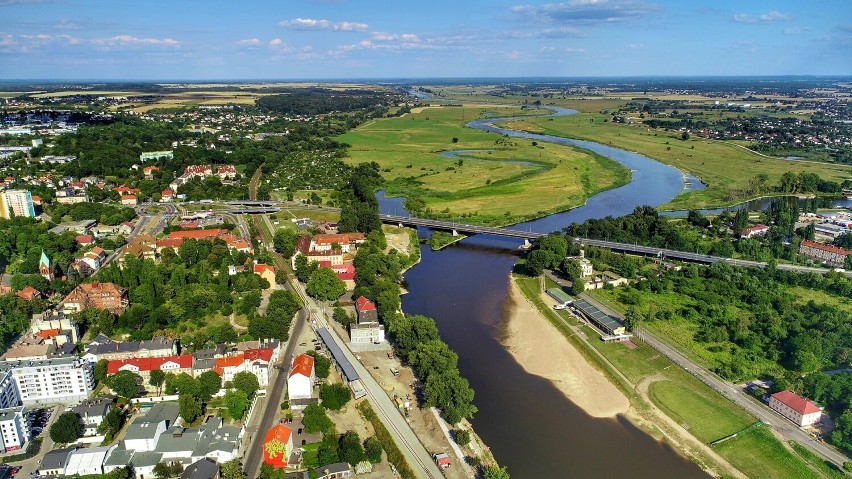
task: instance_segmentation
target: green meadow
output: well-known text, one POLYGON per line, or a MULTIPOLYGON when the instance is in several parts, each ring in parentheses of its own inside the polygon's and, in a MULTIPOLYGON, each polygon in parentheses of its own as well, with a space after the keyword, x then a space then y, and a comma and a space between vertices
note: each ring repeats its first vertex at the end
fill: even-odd
POLYGON ((419 107, 403 117, 377 119, 337 138, 350 145, 348 161, 353 164, 370 161, 378 162, 387 181, 386 188, 388 196, 403 196, 422 199, 422 212, 432 216, 447 218, 465 218, 469 221, 490 224, 506 224, 576 207, 597 192, 623 184, 629 180, 630 173, 618 163, 581 149, 522 139, 510 138, 465 127, 466 123, 476 118, 546 113, 540 110, 482 105, 419 107), (445 157, 443 152, 472 149, 455 157, 445 157))

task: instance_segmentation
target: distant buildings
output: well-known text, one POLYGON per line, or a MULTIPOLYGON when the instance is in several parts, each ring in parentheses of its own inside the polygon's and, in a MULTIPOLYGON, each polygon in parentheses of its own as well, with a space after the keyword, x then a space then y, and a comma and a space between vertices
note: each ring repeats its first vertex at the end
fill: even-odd
POLYGON ((848 250, 835 246, 820 243, 804 239, 801 243, 799 253, 802 256, 819 261, 830 266, 842 267, 847 256, 852 254, 852 250, 848 250))
POLYGON ((236 168, 232 165, 211 165, 193 165, 187 166, 184 173, 172 181, 169 186, 173 191, 177 192, 179 188, 195 178, 203 178, 214 175, 219 177, 223 181, 235 179, 237 174, 236 168))
POLYGON ((34 218, 36 216, 35 212, 34 205, 30 191, 26 190, 7 190, 5 191, 0 191, 0 218, 10 218, 13 216, 34 218))
POLYGON ((815 404, 789 390, 784 390, 770 396, 769 407, 788 419, 798 426, 802 427, 818 423, 820 421, 822 413, 822 408, 815 404))
POLYGON ((88 346, 83 358, 93 363, 103 359, 111 361, 116 361, 128 359, 162 358, 178 355, 178 344, 176 340, 159 336, 150 340, 117 342, 103 336, 98 336, 88 346))
POLYGON ((145 162, 150 160, 167 159, 174 159, 173 150, 169 150, 167 151, 161 151, 145 152, 141 153, 139 158, 140 162, 145 162))

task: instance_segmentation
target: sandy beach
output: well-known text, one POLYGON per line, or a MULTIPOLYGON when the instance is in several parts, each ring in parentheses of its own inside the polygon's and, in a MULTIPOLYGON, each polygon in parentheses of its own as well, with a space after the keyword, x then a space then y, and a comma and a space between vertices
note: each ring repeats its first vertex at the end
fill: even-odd
POLYGON ((594 417, 613 417, 629 410, 629 400, 596 369, 586 362, 583 357, 553 325, 531 304, 526 300, 516 283, 510 279, 509 295, 505 311, 503 343, 522 367, 528 372, 548 379, 573 402, 594 417))

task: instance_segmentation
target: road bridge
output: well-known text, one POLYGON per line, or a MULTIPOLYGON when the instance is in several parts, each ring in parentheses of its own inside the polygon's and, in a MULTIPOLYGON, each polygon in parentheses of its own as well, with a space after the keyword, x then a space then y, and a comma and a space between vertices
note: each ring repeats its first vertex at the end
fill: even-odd
MULTIPOLYGON (((571 238, 572 242, 581 246, 595 246, 634 255, 649 256, 665 259, 672 259, 689 262, 707 264, 723 262, 732 266, 764 268, 768 263, 730 258, 665 248, 587 238, 571 238)), ((380 214, 380 220, 384 223, 402 226, 425 227, 437 230, 448 231, 458 234, 483 234, 520 239, 527 243, 532 240, 545 236, 549 233, 529 231, 507 228, 476 225, 408 216, 380 214)), ((217 211, 217 213, 234 214, 269 214, 288 209, 280 203, 270 202, 277 206, 246 206, 244 201, 240 207, 217 211)), ((800 272, 824 274, 830 270, 824 268, 779 263, 776 267, 780 269, 800 272)), ((333 211, 340 211, 336 208, 317 207, 333 211)), ((845 275, 852 277, 852 272, 846 272, 845 275)))

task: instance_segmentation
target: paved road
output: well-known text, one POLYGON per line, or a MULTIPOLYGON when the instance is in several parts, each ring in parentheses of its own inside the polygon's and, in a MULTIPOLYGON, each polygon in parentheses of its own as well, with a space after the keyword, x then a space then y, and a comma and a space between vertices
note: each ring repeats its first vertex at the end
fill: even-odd
POLYGON ((274 382, 267 389, 266 398, 262 399, 263 403, 259 403, 252 419, 247 429, 247 439, 251 444, 245 457, 243 470, 250 479, 258 476, 260 466, 262 458, 262 443, 265 432, 272 427, 280 411, 281 398, 286 387, 289 367, 292 361, 296 344, 306 322, 306 313, 302 310, 297 315, 290 339, 280 362, 276 367, 274 382), (255 420, 255 416, 260 417, 259 421, 255 420))
MULTIPOLYGON (((633 334, 716 391, 758 419, 770 425, 785 438, 807 446, 817 454, 841 468, 844 463, 850 459, 845 455, 817 440, 797 427, 782 416, 763 406, 756 403, 737 386, 722 379, 698 365, 670 346, 658 339, 647 331, 638 328, 633 334)), ((606 312, 613 313, 608 308, 584 294, 583 298, 606 312)))

